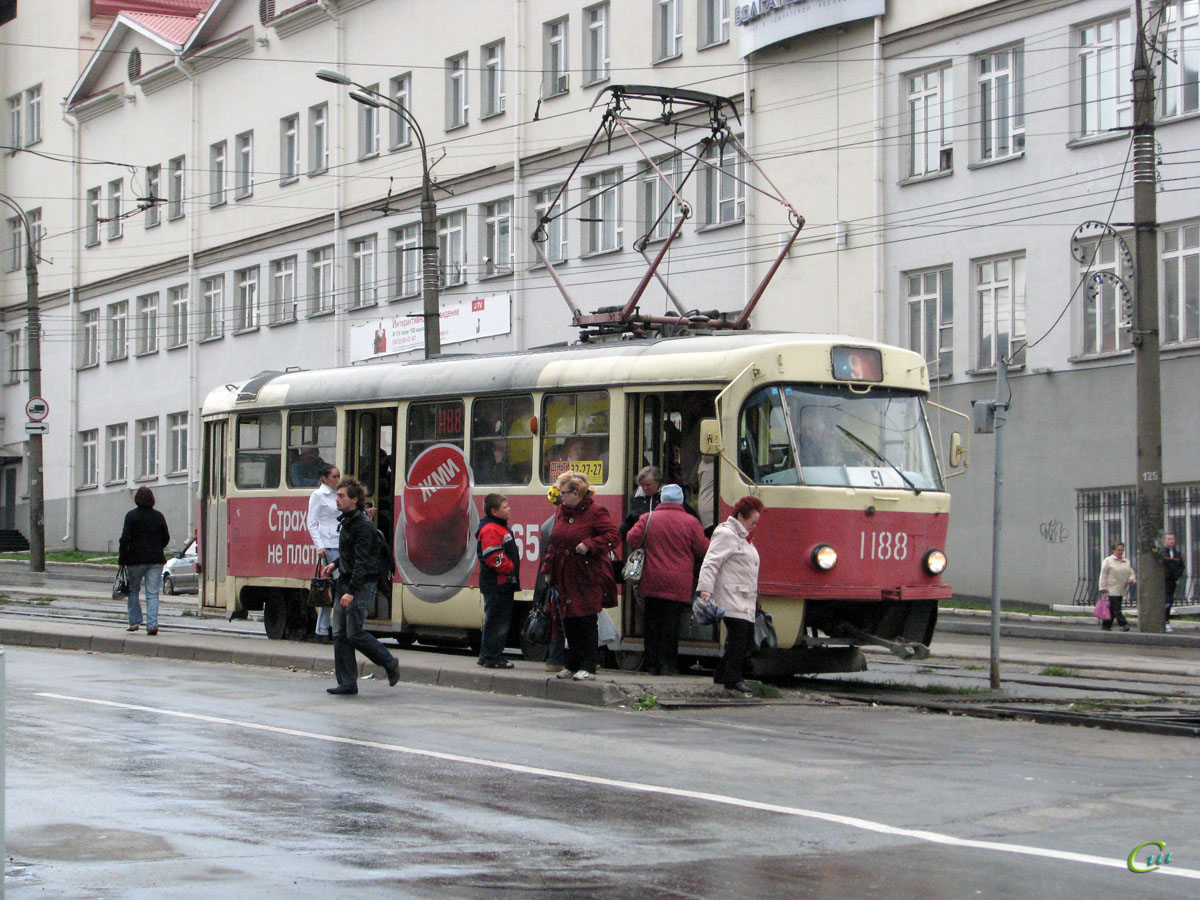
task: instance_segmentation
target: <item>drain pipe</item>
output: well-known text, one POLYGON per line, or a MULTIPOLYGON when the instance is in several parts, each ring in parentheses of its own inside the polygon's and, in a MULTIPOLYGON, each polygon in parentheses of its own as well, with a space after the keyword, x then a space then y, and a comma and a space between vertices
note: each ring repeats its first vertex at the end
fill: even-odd
MULTIPOLYGON (((334 170, 333 236, 334 244, 334 294, 335 366, 344 366, 349 356, 347 345, 349 322, 346 308, 338 299, 348 282, 343 228, 344 176, 342 164, 344 153, 343 123, 346 92, 338 90, 336 94, 328 126, 330 130, 330 168, 334 170)), ((334 9, 331 0, 317 0, 317 6, 333 20, 335 29, 335 68, 341 72, 344 67, 344 28, 338 11, 334 9)))
MULTIPOLYGON (((68 382, 68 435, 72 438, 67 442, 68 472, 74 473, 77 460, 76 442, 72 437, 78 433, 78 386, 79 376, 76 324, 78 320, 80 252, 78 237, 79 233, 79 205, 72 202, 70 219, 72 239, 71 246, 71 277, 70 298, 68 303, 69 317, 69 358, 72 372, 68 382)), ((72 161, 72 197, 82 197, 81 136, 77 121, 68 114, 65 97, 61 104, 61 118, 71 131, 72 161)), ((61 544, 72 549, 79 549, 75 544, 75 525, 77 517, 78 496, 73 483, 66 485, 67 496, 65 520, 65 532, 61 539, 61 544)))
POLYGON ((883 31, 883 16, 878 16, 874 18, 873 76, 874 124, 873 144, 875 234, 873 268, 874 287, 873 292, 873 341, 882 341, 884 302, 884 223, 883 196, 884 192, 883 157, 883 65, 881 44, 883 31))
MULTIPOLYGON (((201 425, 198 414, 200 403, 198 392, 198 346, 191 322, 186 322, 187 335, 188 383, 188 464, 186 506, 186 534, 190 536, 194 533, 197 502, 193 502, 193 488, 198 498, 201 425)), ((200 152, 197 92, 199 84, 183 63, 180 52, 175 52, 173 65, 189 82, 190 155, 195 166, 199 164, 200 152)), ((195 302, 198 292, 196 253, 198 223, 196 214, 188 215, 187 279, 188 287, 188 319, 194 319, 195 302)), ((185 173, 184 187, 187 194, 188 180, 185 173)))
POLYGON ((513 9, 516 44, 516 58, 510 72, 509 80, 512 84, 515 125, 513 132, 513 197, 510 222, 510 253, 512 257, 512 288, 510 296, 510 329, 515 338, 513 349, 517 350, 525 348, 523 307, 526 299, 523 293, 526 268, 520 264, 516 248, 528 248, 529 242, 523 239, 527 231, 526 217, 520 214, 525 204, 529 202, 527 194, 523 189, 523 174, 522 165, 524 109, 524 77, 523 62, 525 54, 525 33, 523 28, 526 0, 514 0, 513 9))

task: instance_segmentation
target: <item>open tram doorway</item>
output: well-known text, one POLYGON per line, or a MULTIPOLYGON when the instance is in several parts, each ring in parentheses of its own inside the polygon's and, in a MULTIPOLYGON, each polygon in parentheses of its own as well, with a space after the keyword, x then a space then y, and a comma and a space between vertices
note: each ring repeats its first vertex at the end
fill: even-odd
POLYGON ((205 422, 202 453, 200 544, 199 552, 201 601, 204 608, 225 608, 227 602, 220 594, 220 588, 226 577, 227 551, 227 517, 226 500, 227 488, 226 449, 228 420, 205 422))
MULTIPOLYGON (((346 411, 346 456, 342 469, 344 477, 351 478, 362 484, 366 490, 368 508, 375 507, 374 521, 394 553, 395 513, 395 468, 397 429, 397 411, 394 406, 365 409, 352 409, 346 411)), ((370 620, 392 621, 392 597, 378 594, 367 614, 370 620)))

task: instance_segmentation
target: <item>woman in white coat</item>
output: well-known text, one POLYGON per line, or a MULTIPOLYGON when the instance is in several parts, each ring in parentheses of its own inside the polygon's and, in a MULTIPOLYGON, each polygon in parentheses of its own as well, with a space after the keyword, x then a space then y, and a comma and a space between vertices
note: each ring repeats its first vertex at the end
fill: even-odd
MULTIPOLYGON (((319 471, 319 485, 310 496, 307 519, 307 525, 311 539, 323 564, 336 562, 339 552, 338 510, 336 504, 336 488, 341 478, 340 471, 337 466, 325 464, 319 471)), ((331 607, 319 607, 315 631, 320 643, 331 644, 331 607)))
POLYGON ((701 597, 706 600, 711 599, 725 610, 726 637, 723 655, 714 675, 714 682, 747 696, 753 693, 744 681, 743 669, 745 660, 753 645, 754 621, 757 608, 759 554, 750 539, 764 508, 759 498, 748 496, 738 501, 731 511, 731 516, 715 528, 701 568, 697 587, 701 597))

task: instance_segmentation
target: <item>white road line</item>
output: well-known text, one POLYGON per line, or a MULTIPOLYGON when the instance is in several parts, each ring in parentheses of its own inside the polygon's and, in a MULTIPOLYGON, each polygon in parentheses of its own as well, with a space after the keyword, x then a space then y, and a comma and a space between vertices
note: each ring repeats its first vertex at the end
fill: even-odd
MULTIPOLYGON (((169 709, 38 691, 34 696, 154 714, 207 723, 392 752, 540 777, 650 794, 662 795, 822 821, 871 832, 949 846, 976 849, 1128 870, 1127 860, 1024 845, 961 838, 935 832, 894 826, 861 818, 755 801, 724 795, 614 779, 484 759, 387 743, 336 736, 221 717, 190 713, 169 709)), ((1200 870, 1183 868, 1171 864, 1159 868, 1155 873, 1200 880, 1200 870)))

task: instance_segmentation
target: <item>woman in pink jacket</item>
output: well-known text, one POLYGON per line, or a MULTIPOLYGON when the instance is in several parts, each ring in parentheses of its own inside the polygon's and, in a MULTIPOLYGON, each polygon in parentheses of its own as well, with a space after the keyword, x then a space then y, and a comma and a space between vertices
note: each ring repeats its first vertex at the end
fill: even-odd
POLYGON ((746 496, 735 504, 728 519, 716 527, 702 565, 697 587, 702 599, 711 599, 725 610, 726 637, 723 655, 714 675, 714 682, 750 697, 753 693, 744 681, 743 669, 746 656, 752 650, 758 590, 759 554, 750 539, 764 508, 758 497, 746 496))

